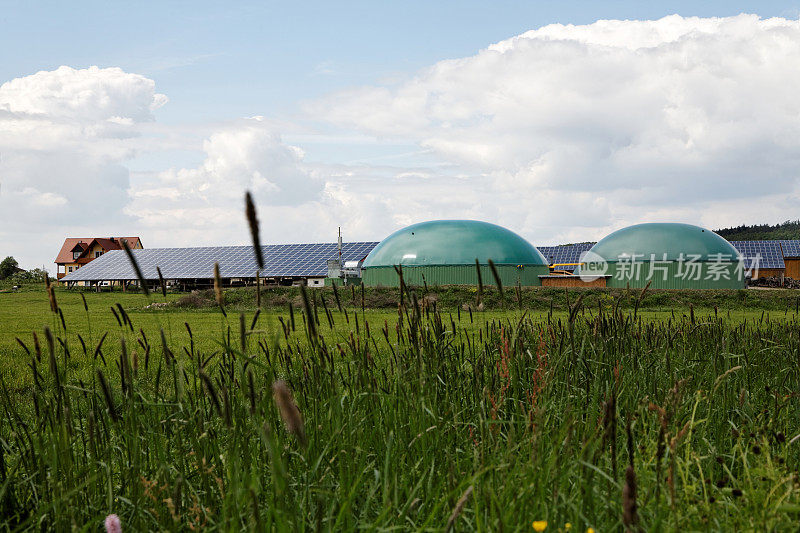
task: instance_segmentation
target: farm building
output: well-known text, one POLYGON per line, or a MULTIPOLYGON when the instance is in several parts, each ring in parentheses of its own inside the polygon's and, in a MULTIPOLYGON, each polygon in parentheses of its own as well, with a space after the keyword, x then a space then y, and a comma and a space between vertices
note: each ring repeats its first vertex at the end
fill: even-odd
POLYGON ((767 277, 800 279, 800 240, 759 240, 757 241, 734 241, 730 242, 745 256, 747 264, 752 266, 753 273, 751 278, 755 279, 767 277))
POLYGON ((583 242, 585 243, 568 244, 556 246, 541 246, 537 247, 549 262, 550 274, 540 276, 541 284, 547 287, 606 287, 606 276, 600 275, 590 278, 571 275, 581 263, 582 257, 597 243, 591 242, 583 242))
POLYGON ((93 238, 66 238, 55 260, 57 267, 57 279, 59 280, 89 263, 107 252, 114 250, 121 250, 123 241, 127 242, 131 249, 139 249, 143 248, 140 237, 95 237, 93 238))
POLYGON ((627 227, 612 233, 593 246, 584 258, 585 264, 578 269, 581 276, 603 273, 607 276, 607 287, 645 287, 649 282, 652 289, 694 288, 699 289, 732 289, 745 287, 745 264, 739 251, 726 240, 712 231, 694 225, 673 223, 647 223, 627 227))
POLYGON ((781 241, 775 240, 770 241, 761 240, 757 241, 731 241, 731 243, 740 253, 744 260, 746 269, 750 274, 751 279, 755 279, 767 277, 775 277, 782 278, 786 275, 786 266, 790 261, 784 257, 782 249, 781 241))
MULTIPOLYGON (((331 264, 356 263, 356 270, 367 255, 378 243, 374 242, 263 245, 264 270, 258 270, 252 246, 193 247, 189 248, 156 248, 131 250, 147 283, 155 285, 159 283, 158 267, 167 283, 181 288, 208 287, 213 283, 214 263, 219 264, 223 285, 243 285, 254 284, 257 272, 264 283, 279 285, 305 284, 312 287, 323 286, 331 274, 331 264)), ((114 284, 138 283, 138 278, 127 256, 124 251, 110 251, 60 280, 68 285, 106 286, 114 284)), ((347 275, 347 269, 338 269, 336 275, 347 275)))
POLYGON ((587 252, 597 242, 582 242, 584 243, 567 244, 552 246, 537 246, 537 248, 547 260, 552 272, 556 274, 568 274, 573 272, 579 264, 583 253, 587 252))
POLYGON ((800 241, 796 240, 780 240, 781 250, 785 265, 785 276, 796 280, 800 279, 800 241))
POLYGON ((519 284, 527 286, 540 285, 539 275, 547 274, 549 270, 547 261, 537 249, 522 237, 500 226, 484 222, 468 220, 438 220, 411 225, 392 234, 379 243, 366 258, 363 265, 363 281, 366 286, 398 286, 400 279, 395 267, 401 267, 404 281, 410 285, 478 285, 478 270, 476 260, 480 266, 480 275, 484 284, 491 285, 495 283, 488 261, 493 260, 502 283, 508 286, 519 284))

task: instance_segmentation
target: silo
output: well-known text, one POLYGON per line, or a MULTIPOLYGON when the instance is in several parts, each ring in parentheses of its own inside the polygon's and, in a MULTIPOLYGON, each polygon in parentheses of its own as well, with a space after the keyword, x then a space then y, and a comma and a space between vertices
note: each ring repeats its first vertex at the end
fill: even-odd
POLYGON ((489 258, 493 261, 504 286, 513 286, 519 283, 524 286, 540 285, 539 275, 546 275, 549 271, 546 259, 525 239, 503 227, 485 222, 468 220, 440 220, 420 223, 403 228, 384 239, 367 257, 363 264, 363 282, 370 286, 399 286, 399 278, 395 268, 400 265, 406 283, 410 285, 477 285, 478 279, 476 264, 477 258, 483 283, 487 285, 494 285, 494 278, 488 265, 489 258))
POLYGON ((631 226, 615 231, 594 245, 582 260, 586 263, 578 270, 581 275, 608 275, 607 287, 644 287, 650 281, 650 287, 656 289, 736 289, 745 287, 744 267, 739 253, 727 240, 710 230, 690 224, 670 223, 645 223, 631 226))

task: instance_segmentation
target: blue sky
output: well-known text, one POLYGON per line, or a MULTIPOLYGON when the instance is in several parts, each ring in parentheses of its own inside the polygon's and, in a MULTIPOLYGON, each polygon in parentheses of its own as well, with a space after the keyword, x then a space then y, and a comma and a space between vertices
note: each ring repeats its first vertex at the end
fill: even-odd
MULTIPOLYGON (((663 66, 676 62, 675 41, 692 50, 695 72, 711 72, 753 49, 780 48, 776 31, 756 20, 735 19, 719 27, 689 22, 686 17, 734 17, 743 12, 798 21, 799 2, 422 2, 207 2, 0 2, 0 87, 0 142, 0 201, 16 207, 25 197, 48 209, 24 224, 54 247, 68 233, 140 233, 146 245, 224 244, 241 241, 238 225, 224 226, 225 212, 234 217, 243 188, 262 188, 261 199, 276 216, 271 242, 331 240, 332 236, 308 221, 309 216, 326 225, 342 225, 351 237, 374 240, 404 224, 434 217, 479 218, 507 225, 538 244, 595 239, 618 226, 643 219, 670 219, 719 226, 744 222, 780 222, 792 211, 752 187, 762 175, 776 175, 776 192, 791 201, 799 188, 792 170, 800 151, 774 139, 794 135, 791 99, 775 87, 796 88, 796 78, 779 79, 791 66, 792 49, 753 59, 731 88, 728 75, 699 81, 663 66), (516 43, 501 61, 486 55, 488 46, 552 24, 574 24, 579 30, 556 29, 516 43), (4 105, 16 115, 51 121, 47 130, 2 117, 4 105), (654 21, 643 26, 628 22, 613 27, 609 38, 598 19, 654 21), (736 112, 761 94, 770 101, 743 118, 736 112), (669 162, 657 153, 675 141, 693 153, 670 154, 669 162), (630 89, 631 113, 607 95, 630 89), (697 189, 695 193, 665 194, 664 182, 697 189), (641 35, 675 32, 677 37, 658 37, 654 49, 641 35), (772 131, 764 119, 775 115, 788 122, 772 131), (556 219, 570 209, 583 210, 567 224, 556 219), (645 174, 652 181, 640 191, 630 185, 645 174), (107 204, 107 208, 70 216, 87 205, 107 204), (582 53, 599 54, 603 61, 582 64, 582 53), (496 99, 508 90, 516 110, 496 99), (107 117, 94 118, 93 108, 106 106, 107 117), (528 98, 521 86, 546 99, 528 98), (562 49, 554 40, 584 48, 562 49), (214 219, 219 231, 200 223, 214 219), (674 94, 661 94, 666 87, 679 87, 674 94), (740 103, 720 111, 720 102, 740 103), (600 175, 617 181, 604 187, 600 175), (655 22, 672 13, 683 17, 655 22), (662 114, 656 121, 647 106, 662 114), (738 160, 752 148, 749 161, 738 160), (753 77, 764 83, 750 88, 753 77)), ((0 236, 15 247, 13 253, 34 264, 49 261, 18 228, 0 236)))

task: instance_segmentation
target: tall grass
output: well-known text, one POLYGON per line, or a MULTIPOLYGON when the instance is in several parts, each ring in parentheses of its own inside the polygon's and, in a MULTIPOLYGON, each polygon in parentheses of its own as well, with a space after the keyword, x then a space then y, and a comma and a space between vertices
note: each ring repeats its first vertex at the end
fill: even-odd
POLYGON ((528 529, 532 520, 547 520, 554 531, 568 523, 579 530, 654 529, 768 530, 794 528, 800 515, 799 455, 800 325, 796 317, 731 324, 722 318, 681 317, 650 322, 623 310, 579 309, 577 300, 565 320, 529 317, 525 310, 508 312, 503 319, 443 311, 407 287, 393 323, 370 324, 355 293, 330 307, 307 293, 295 329, 287 313, 282 331, 258 330, 257 323, 224 316, 219 331, 190 332, 190 343, 178 346, 162 333, 160 350, 153 348, 123 308, 117 308, 118 328, 84 349, 70 347, 66 331, 79 317, 54 317, 41 349, 18 348, 28 358, 34 386, 23 392, 10 392, 1 378, 0 505, 3 525, 9 529, 68 529, 74 525, 99 527, 107 514, 116 512, 127 529, 406 529, 528 529), (93 358, 96 378, 88 383, 73 375, 74 358, 93 358), (215 336, 217 349, 202 352, 194 342, 197 335, 215 336), (317 328, 323 308, 333 330, 317 328))

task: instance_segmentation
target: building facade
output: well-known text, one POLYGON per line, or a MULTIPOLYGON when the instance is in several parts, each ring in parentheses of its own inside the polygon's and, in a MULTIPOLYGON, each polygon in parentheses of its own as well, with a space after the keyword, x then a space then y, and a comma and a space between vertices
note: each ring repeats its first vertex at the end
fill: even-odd
POLYGON ((58 280, 73 272, 109 251, 114 250, 121 250, 123 246, 122 242, 126 241, 131 249, 143 249, 140 237, 97 237, 95 238, 66 238, 58 255, 55 260, 57 267, 57 276, 58 280))

